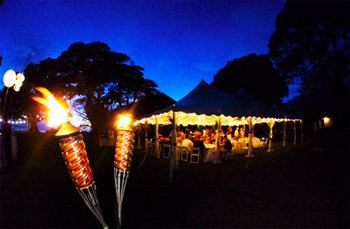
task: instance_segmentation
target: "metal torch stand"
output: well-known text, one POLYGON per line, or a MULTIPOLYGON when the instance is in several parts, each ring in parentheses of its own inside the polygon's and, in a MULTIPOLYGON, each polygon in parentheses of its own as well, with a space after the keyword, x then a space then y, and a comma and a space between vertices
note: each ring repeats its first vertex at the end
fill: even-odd
POLYGON ((122 227, 121 226, 121 217, 122 205, 125 189, 126 185, 129 175, 129 171, 122 171, 118 169, 114 168, 114 173, 115 185, 117 204, 117 215, 118 219, 117 221, 119 224, 118 228, 122 227))
POLYGON ((99 221, 101 224, 103 228, 108 228, 107 224, 105 222, 98 200, 96 192, 96 186, 94 180, 89 186, 81 188, 77 187, 76 188, 78 192, 83 199, 85 203, 93 213, 99 221))

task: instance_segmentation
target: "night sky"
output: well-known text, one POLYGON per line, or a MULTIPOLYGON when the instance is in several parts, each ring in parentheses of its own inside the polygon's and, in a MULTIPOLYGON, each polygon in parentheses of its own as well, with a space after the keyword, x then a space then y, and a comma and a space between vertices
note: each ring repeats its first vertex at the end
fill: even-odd
MULTIPOLYGON (((266 0, 256 1, 197 1, 193 0, 181 1, 125 1, 111 0, 107 1, 77 0, 5 0, 0 10, 0 54, 3 58, 0 73, 1 77, 10 68, 20 73, 30 53, 30 62, 35 63, 48 58, 56 58, 72 44, 76 42, 90 43, 96 41, 105 42, 113 51, 127 54, 135 64, 144 68, 144 77, 152 80, 158 85, 158 89, 177 101, 188 93, 203 79, 208 83, 212 83, 214 74, 225 66, 227 62, 252 53, 261 54, 268 54, 268 41, 275 28, 276 17, 284 8, 285 0, 271 1, 266 0)), ((4 88, 1 80, 0 88, 4 88)))

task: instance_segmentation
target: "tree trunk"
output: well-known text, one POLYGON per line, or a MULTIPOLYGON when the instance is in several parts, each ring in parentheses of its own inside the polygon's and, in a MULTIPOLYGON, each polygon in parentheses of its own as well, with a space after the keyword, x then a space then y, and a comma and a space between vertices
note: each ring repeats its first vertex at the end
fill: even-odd
POLYGON ((32 114, 29 114, 29 120, 28 120, 30 124, 30 127, 29 131, 32 132, 39 132, 38 126, 37 125, 39 121, 39 120, 35 118, 32 114))

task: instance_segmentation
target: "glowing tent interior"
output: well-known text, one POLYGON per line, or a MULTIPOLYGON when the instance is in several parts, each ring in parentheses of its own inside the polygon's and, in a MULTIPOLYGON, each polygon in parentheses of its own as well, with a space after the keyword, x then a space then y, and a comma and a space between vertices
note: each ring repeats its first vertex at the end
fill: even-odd
MULTIPOLYGON (((151 124, 156 125, 156 149, 158 149, 158 124, 168 125, 172 125, 172 152, 176 151, 176 126, 181 125, 185 126, 190 125, 217 125, 220 131, 221 125, 232 126, 249 125, 249 145, 248 156, 252 156, 251 138, 252 128, 255 124, 267 123, 270 129, 270 140, 272 137, 272 128, 276 122, 285 122, 290 121, 294 122, 298 121, 302 122, 301 119, 297 119, 288 114, 273 108, 268 107, 256 100, 246 92, 242 90, 233 95, 211 86, 202 80, 193 90, 184 97, 172 105, 149 114, 134 122, 134 125, 145 124, 151 124)), ((217 144, 220 144, 220 138, 217 138, 217 144)), ((268 147, 271 151, 271 140, 268 147)))

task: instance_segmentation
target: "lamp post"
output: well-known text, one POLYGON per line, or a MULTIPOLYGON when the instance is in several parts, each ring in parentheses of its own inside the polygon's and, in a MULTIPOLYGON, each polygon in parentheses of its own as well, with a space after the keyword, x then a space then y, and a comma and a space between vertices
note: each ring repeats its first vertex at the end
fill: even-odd
POLYGON ((8 93, 9 88, 13 87, 14 91, 18 92, 23 84, 23 82, 25 78, 23 74, 24 73, 17 73, 13 70, 11 69, 6 71, 3 77, 3 83, 5 87, 7 87, 5 98, 5 100, 3 110, 3 115, 6 114, 6 105, 8 93))

